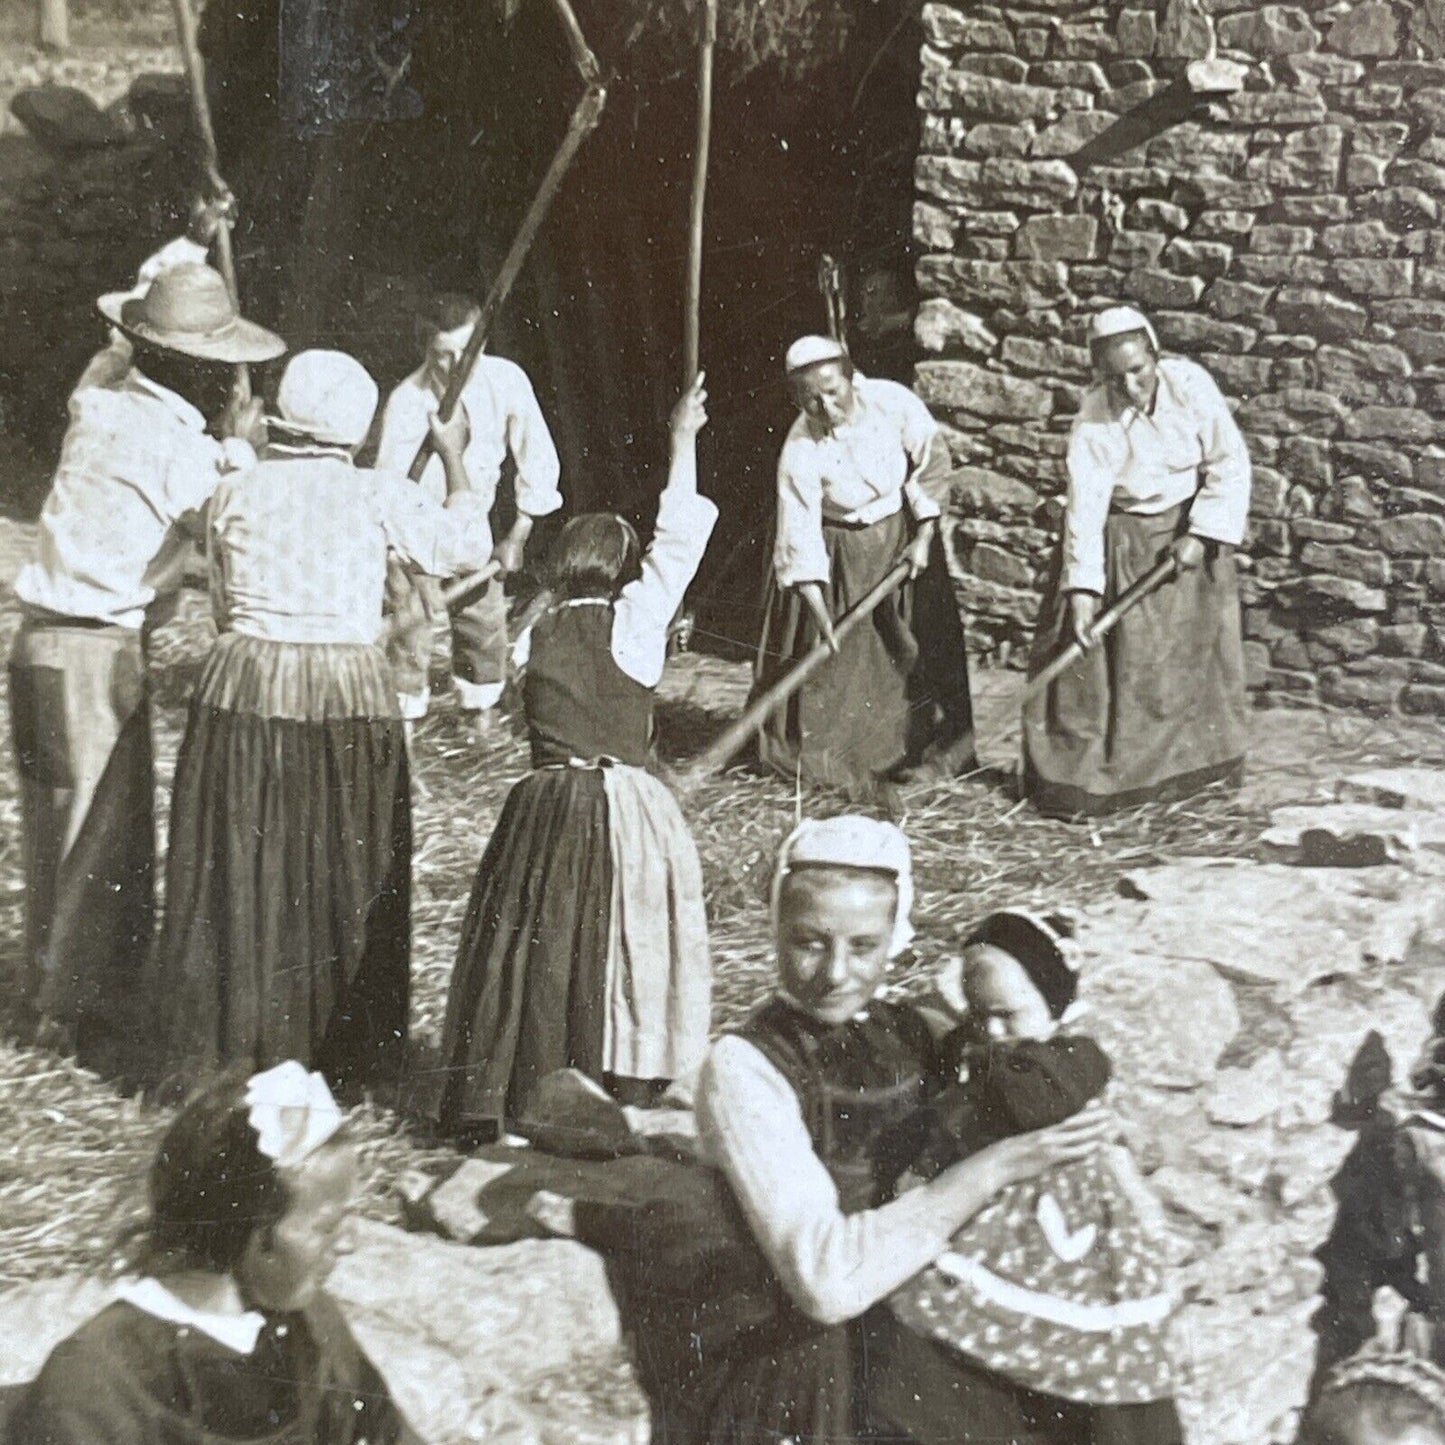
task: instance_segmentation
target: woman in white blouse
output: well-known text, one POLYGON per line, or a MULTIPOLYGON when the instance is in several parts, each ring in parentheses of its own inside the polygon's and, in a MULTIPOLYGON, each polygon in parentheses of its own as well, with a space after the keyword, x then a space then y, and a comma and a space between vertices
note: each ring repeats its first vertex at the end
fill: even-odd
POLYGON ((161 1073, 195 1073, 243 1060, 260 1069, 290 1057, 321 1068, 332 1080, 361 1081, 393 1069, 406 1039, 409 988, 411 819, 405 735, 379 636, 388 550, 429 574, 444 576, 482 566, 491 547, 485 517, 462 471, 465 420, 432 428, 450 489, 444 506, 399 476, 355 468, 352 455, 367 433, 379 398, 376 384, 358 362, 338 352, 310 351, 292 358, 280 382, 270 444, 257 465, 218 487, 209 513, 211 588, 218 637, 193 697, 176 774, 167 869, 166 912, 155 987, 161 1073))
POLYGON ((780 851, 772 891, 777 951, 778 989, 744 1024, 715 1043, 700 1076, 696 1106, 703 1140, 727 1187, 713 1230, 660 1217, 642 1226, 637 1302, 639 1370, 653 1398, 655 1437, 675 1442, 822 1440, 847 1443, 866 1429, 882 1312, 871 1308, 945 1250, 952 1234, 1003 1187, 1086 1155, 1105 1141, 1113 1124, 1105 1112, 1093 1108, 1063 1124, 995 1144, 895 1198, 894 1185, 920 1147, 925 1106, 944 1079, 933 1028, 920 1009, 878 998, 891 958, 908 945, 911 884, 908 843, 894 825, 849 815, 800 825, 780 851))
POLYGON ((760 762, 784 776, 865 796, 877 781, 925 763, 939 775, 967 771, 977 764, 963 630, 939 535, 940 500, 950 463, 935 422, 922 402, 899 383, 859 375, 841 344, 825 337, 804 337, 788 349, 785 366, 790 390, 799 412, 780 453, 773 571, 755 672, 755 691, 764 692, 822 639, 834 646, 838 654, 768 721, 759 738, 760 762), (834 643, 833 624, 906 555, 913 575, 841 644, 834 643))
POLYGON ((1241 620, 1233 551, 1244 538, 1252 476, 1246 445, 1216 384, 1200 366, 1182 358, 1162 357, 1150 321, 1134 308, 1116 306, 1094 317, 1088 334, 1098 383, 1086 394, 1070 436, 1064 530, 1052 584, 1041 613, 1031 665, 1036 672, 1073 640, 1085 645, 1085 656, 1023 710, 1025 790, 1040 810, 1058 816, 1095 815, 1151 801, 1172 801, 1216 782, 1237 783, 1242 775, 1247 723, 1241 620), (1168 554, 1175 560, 1176 574, 1135 608, 1097 645, 1089 634, 1095 617, 1168 554))

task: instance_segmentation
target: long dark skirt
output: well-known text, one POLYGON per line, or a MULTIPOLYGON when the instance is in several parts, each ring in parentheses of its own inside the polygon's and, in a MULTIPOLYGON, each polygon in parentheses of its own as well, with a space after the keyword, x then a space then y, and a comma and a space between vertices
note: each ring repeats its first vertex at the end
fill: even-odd
MULTIPOLYGON (((975 766, 972 712, 963 629, 940 540, 936 539, 929 567, 914 581, 904 583, 784 707, 772 716, 759 738, 759 762, 791 780, 798 772, 810 784, 860 792, 899 767, 935 760, 948 771, 965 771, 975 766)), ((835 619, 851 607, 886 574, 909 539, 909 523, 903 511, 865 528, 823 527, 831 571, 824 598, 835 619)), ((817 644, 817 628, 795 588, 780 592, 770 576, 754 686, 755 695, 767 689, 817 644)))
POLYGON ((1031 1391, 972 1363, 953 1349, 908 1331, 885 1309, 869 1314, 867 1393, 872 1425, 879 1438, 922 1445, 955 1445, 955 1441, 1007 1442, 1011 1445, 1183 1445, 1182 1426, 1173 1400, 1117 1406, 1089 1405, 1031 1391))
MULTIPOLYGON (((1024 782, 1026 794, 1043 813, 1065 817, 1096 815, 1152 801, 1173 801, 1221 780, 1236 785, 1242 777, 1247 728, 1241 620, 1235 566, 1231 550, 1209 544, 1204 564, 1165 583, 1124 617, 1104 640, 1025 707, 1023 714, 1024 782)), ((1155 564, 1187 524, 1183 507, 1155 516, 1112 513, 1105 532, 1106 607, 1155 564)), ((1031 654, 1031 676, 1071 640, 1068 593, 1059 587, 1060 566, 1057 556, 1031 654)))
POLYGON ((20 786, 22 839, 26 886, 26 959, 22 984, 28 1005, 62 1026, 85 1063, 108 1071, 119 1064, 111 1045, 123 1046, 140 971, 151 944, 154 906, 155 832, 150 714, 140 636, 134 629, 29 617, 20 629, 9 663, 10 718, 20 786))
POLYGON ((241 1060, 261 1069, 290 1057, 320 1069, 337 1083, 364 1082, 393 1074, 404 1054, 409 998, 411 818, 405 741, 382 652, 374 647, 277 643, 226 634, 213 650, 193 701, 176 772, 166 879, 166 915, 152 996, 162 1028, 164 1072, 206 1070, 241 1060))
POLYGON ((443 1127, 454 1130, 520 1116, 541 1077, 567 1066, 599 1079, 604 1067, 606 971, 611 921, 613 874, 606 789, 602 768, 567 768, 530 772, 512 789, 477 871, 449 993, 443 1039, 443 1062, 447 1072, 440 1111, 443 1127))

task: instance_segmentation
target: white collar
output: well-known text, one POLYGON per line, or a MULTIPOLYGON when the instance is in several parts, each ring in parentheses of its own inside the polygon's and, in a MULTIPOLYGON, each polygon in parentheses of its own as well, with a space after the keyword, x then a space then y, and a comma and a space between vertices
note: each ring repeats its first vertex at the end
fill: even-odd
POLYGON ((266 1321, 259 1312, 247 1311, 238 1315, 196 1309, 178 1298, 155 1278, 144 1278, 124 1285, 116 1291, 116 1297, 159 1319, 195 1329, 237 1354, 251 1355, 266 1321))
POLYGON ((177 393, 157 383, 133 366, 126 375, 124 384, 130 389, 137 390, 159 401, 186 426, 197 431, 204 431, 206 424, 204 416, 196 407, 177 393))

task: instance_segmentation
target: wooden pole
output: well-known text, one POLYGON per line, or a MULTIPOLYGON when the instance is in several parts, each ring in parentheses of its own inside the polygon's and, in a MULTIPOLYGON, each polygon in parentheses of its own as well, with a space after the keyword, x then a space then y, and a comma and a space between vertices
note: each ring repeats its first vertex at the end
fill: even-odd
POLYGON ((53 51, 66 51, 69 47, 69 25, 68 0, 38 0, 38 37, 41 48, 53 51))
POLYGON ((703 0, 698 61, 696 138, 694 151, 688 241, 688 267, 686 285, 683 387, 690 387, 700 368, 700 307, 704 219, 711 130, 714 58, 718 20, 718 0, 703 0))
MULTIPOLYGON (((443 422, 449 420, 484 348, 495 317, 512 288, 564 178, 584 140, 597 125, 607 97, 597 60, 587 45, 569 0, 553 0, 573 61, 587 86, 572 114, 568 128, 551 161, 508 252, 487 295, 469 341, 452 372, 437 412, 443 422)), ((495 573, 478 573, 454 580, 443 594, 450 612, 465 606, 495 573)), ((420 480, 432 452, 430 433, 423 440, 408 472, 413 481, 420 480)))
MULTIPOLYGON (((742 715, 694 759, 687 771, 690 782, 695 782, 726 765, 737 751, 753 737, 772 714, 793 696, 834 653, 827 643, 820 641, 768 691, 747 707, 742 715)), ((898 560, 880 580, 834 625, 834 638, 839 645, 909 578, 912 572, 912 563, 905 557, 898 560)))
MULTIPOLYGON (((213 195, 218 199, 230 193, 219 171, 219 159, 206 84, 204 61, 200 51, 196 19, 189 0, 172 0, 184 65, 188 79, 193 115, 202 152, 202 160, 213 195)), ((240 295, 235 267, 230 220, 223 216, 218 222, 215 240, 217 267, 225 282, 235 309, 240 312, 240 295)), ((236 389, 244 398, 250 395, 249 368, 243 364, 236 367, 236 389)))
MULTIPOLYGON (((1131 609, 1175 574, 1179 565, 1171 552, 1167 554, 1148 572, 1136 580, 1110 607, 1097 617, 1089 630, 1091 645, 1096 645, 1131 609)), ((1021 703, 1025 704, 1039 694, 1086 653, 1084 647, 1076 640, 1056 656, 1029 681, 1022 695, 1021 703)))

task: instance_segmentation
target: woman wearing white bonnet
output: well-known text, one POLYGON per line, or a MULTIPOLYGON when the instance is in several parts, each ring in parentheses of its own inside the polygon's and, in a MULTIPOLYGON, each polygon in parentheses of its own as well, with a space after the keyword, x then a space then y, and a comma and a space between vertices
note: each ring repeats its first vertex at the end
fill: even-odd
POLYGON ((788 385, 799 412, 779 455, 776 537, 754 688, 762 693, 820 641, 833 638, 833 624, 886 574, 902 554, 910 559, 914 574, 858 628, 788 705, 770 717, 759 738, 760 762, 784 776, 866 797, 878 779, 923 766, 944 776, 975 767, 972 711, 962 625, 943 553, 938 524, 951 462, 936 423, 920 400, 899 383, 859 375, 839 341, 807 335, 790 346, 784 362, 788 385))
POLYGON ((267 446, 257 466, 226 481, 215 493, 209 517, 211 592, 218 637, 194 695, 176 773, 166 885, 167 902, 153 1003, 160 1026, 159 1073, 191 1075, 242 1059, 258 1067, 290 1057, 320 1068, 335 1081, 385 1077, 399 1061, 407 1026, 410 924, 410 796, 404 733, 380 638, 387 550, 440 577, 483 565, 489 549, 485 519, 468 492, 460 461, 464 421, 433 430, 451 490, 444 507, 401 477, 356 468, 352 457, 371 427, 379 392, 364 366, 341 352, 314 350, 294 356, 280 380, 267 446))
POLYGON ((648 1347, 639 1364, 654 1407, 654 1430, 672 1440, 851 1440, 868 1404, 858 1368, 876 1304, 945 1249, 950 1235, 1006 1183, 1024 1180, 1063 1160, 1083 1157, 1102 1140, 1107 1125, 1091 1119, 1008 1141, 1004 1148, 979 1152, 927 1184, 895 1198, 892 1189, 920 1142, 921 1110, 944 1081, 939 1051, 922 1011, 878 996, 890 964, 911 942, 912 868, 907 840, 895 825, 863 817, 846 816, 802 823, 780 849, 771 892, 778 974, 776 991, 740 1027, 716 1041, 699 1078, 697 1111, 702 1140, 726 1183, 718 1217, 671 1227, 657 1220, 635 1240, 648 1347))
POLYGON ((1063 817, 1095 815, 1143 803, 1179 799, 1213 783, 1237 784, 1242 775, 1247 723, 1240 611, 1233 550, 1244 538, 1252 474, 1246 444, 1216 384, 1201 366, 1181 358, 1162 355, 1150 320, 1133 307, 1117 306, 1093 316, 1087 333, 1097 382, 1086 394, 1072 429, 1067 453, 1068 487, 1062 540, 1035 634, 1031 671, 1036 672, 1073 640, 1086 644, 1085 656, 1023 710, 1025 791, 1041 811, 1063 817), (1094 643, 1089 630, 1098 614, 1170 553, 1178 566, 1175 575, 1129 612, 1103 640, 1094 643))

